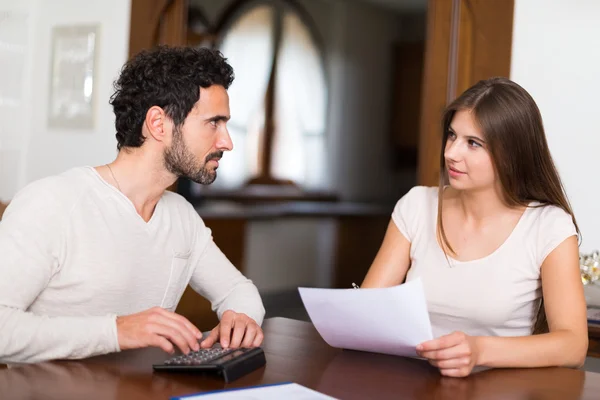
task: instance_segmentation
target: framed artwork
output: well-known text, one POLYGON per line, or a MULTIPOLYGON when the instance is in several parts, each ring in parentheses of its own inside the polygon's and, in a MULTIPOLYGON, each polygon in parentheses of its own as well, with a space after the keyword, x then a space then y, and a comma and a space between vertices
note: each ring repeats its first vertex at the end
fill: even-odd
POLYGON ((58 26, 53 28, 52 33, 51 67, 48 115, 48 128, 81 130, 94 129, 95 66, 98 43, 98 33, 99 29, 97 25, 89 26, 58 26))

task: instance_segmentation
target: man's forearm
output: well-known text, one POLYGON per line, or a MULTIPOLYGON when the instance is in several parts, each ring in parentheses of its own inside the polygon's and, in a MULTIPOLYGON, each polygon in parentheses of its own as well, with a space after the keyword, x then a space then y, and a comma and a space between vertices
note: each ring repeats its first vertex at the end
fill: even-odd
POLYGON ((54 317, 40 316, 14 308, 0 306, 0 363, 28 363, 39 362, 54 359, 77 359, 119 351, 116 329, 115 316, 87 317, 54 317))
POLYGON ((248 281, 238 284, 233 290, 220 304, 216 305, 216 310, 220 318, 225 311, 230 310, 240 313, 244 313, 254 320, 259 326, 262 325, 263 319, 265 314, 265 310, 259 293, 257 289, 252 282, 248 280, 248 281))

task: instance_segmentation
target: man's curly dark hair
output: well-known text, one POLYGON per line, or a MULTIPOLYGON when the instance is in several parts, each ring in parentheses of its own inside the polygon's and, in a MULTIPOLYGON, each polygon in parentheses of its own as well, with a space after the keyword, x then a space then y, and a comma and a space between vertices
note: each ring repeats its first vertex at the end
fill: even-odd
POLYGON ((207 88, 213 85, 221 85, 227 90, 234 79, 233 69, 219 51, 206 48, 161 46, 140 52, 125 64, 118 79, 114 84, 115 91, 110 100, 116 117, 115 124, 118 151, 124 147, 140 147, 143 143, 142 127, 148 110, 153 106, 158 106, 164 109, 167 116, 172 119, 176 127, 180 127, 200 96, 200 87, 207 88))

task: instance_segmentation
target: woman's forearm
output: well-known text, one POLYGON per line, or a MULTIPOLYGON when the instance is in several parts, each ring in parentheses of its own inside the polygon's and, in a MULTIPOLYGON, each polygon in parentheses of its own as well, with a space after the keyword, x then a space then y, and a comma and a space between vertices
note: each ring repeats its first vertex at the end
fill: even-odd
POLYGON ((478 356, 477 365, 500 368, 505 367, 519 368, 556 366, 571 367, 580 367, 585 360, 588 346, 588 336, 571 331, 563 330, 544 334, 521 337, 501 337, 483 336, 477 337, 478 356))

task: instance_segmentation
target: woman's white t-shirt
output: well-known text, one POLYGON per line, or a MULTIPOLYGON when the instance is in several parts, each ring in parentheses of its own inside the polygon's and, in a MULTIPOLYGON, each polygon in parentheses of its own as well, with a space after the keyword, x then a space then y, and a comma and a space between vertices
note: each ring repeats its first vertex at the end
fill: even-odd
POLYGON ((444 255, 436 236, 438 197, 438 187, 415 187, 399 200, 391 216, 398 228, 411 244, 410 251, 411 265, 407 275, 407 282, 420 277, 424 287, 434 338, 460 330, 472 336, 530 336, 539 309, 542 293, 541 289, 540 268, 546 256, 567 238, 577 233, 571 216, 559 207, 553 206, 534 207, 535 202, 526 209, 511 234, 501 246, 488 256, 475 260, 463 262, 444 255))

